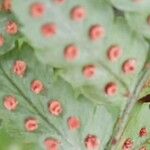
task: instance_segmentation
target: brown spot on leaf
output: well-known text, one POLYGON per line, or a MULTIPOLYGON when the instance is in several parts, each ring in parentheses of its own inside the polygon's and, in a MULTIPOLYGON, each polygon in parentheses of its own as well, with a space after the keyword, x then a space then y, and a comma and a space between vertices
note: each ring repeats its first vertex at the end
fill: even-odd
POLYGON ((18 27, 17 23, 13 21, 9 21, 6 26, 6 32, 11 35, 15 35, 18 31, 18 27))
POLYGON ((17 76, 22 77, 23 77, 27 69, 27 65, 25 61, 19 60, 17 60, 13 66, 13 74, 14 72, 17 76))
POLYGON ((83 70, 83 75, 88 79, 92 78, 92 76, 93 78, 96 73, 96 67, 93 65, 88 65, 84 67, 83 70))
POLYGON ((35 81, 32 81, 31 85, 31 89, 33 93, 38 94, 40 94, 44 89, 44 83, 43 85, 42 81, 38 80, 33 80, 35 81))
POLYGON ((31 118, 27 118, 25 121, 25 129, 29 132, 33 132, 37 130, 38 128, 38 123, 37 119, 30 117, 31 118))
POLYGON ((7 110, 14 111, 17 109, 19 103, 18 102, 14 96, 7 96, 5 97, 4 98, 4 106, 7 110))
POLYGON ((133 146, 133 142, 132 139, 128 138, 129 139, 126 139, 122 147, 122 150, 132 150, 133 146))
POLYGON ((59 116, 63 111, 63 109, 61 103, 57 100, 54 100, 50 101, 50 102, 48 106, 48 109, 51 114, 55 116, 59 116))
POLYGON ((86 17, 86 12, 85 8, 84 8, 81 6, 77 6, 73 8, 71 12, 71 18, 75 21, 79 22, 83 21, 86 17))
POLYGON ((66 47, 64 52, 64 56, 67 61, 71 61, 71 62, 77 59, 78 57, 79 59, 80 53, 79 48, 78 48, 73 44, 71 45, 70 45, 66 47))
POLYGON ((41 31, 44 37, 49 38, 51 38, 55 36, 57 32, 57 26, 53 23, 46 23, 48 24, 44 24, 42 27, 41 31))
POLYGON ((80 119, 79 118, 75 116, 70 116, 72 117, 69 117, 67 121, 69 129, 72 131, 74 131, 80 128, 81 122, 80 124, 80 119))
POLYGON ((148 132, 147 128, 144 127, 140 129, 142 130, 139 131, 139 135, 140 137, 144 137, 148 136, 148 132))
POLYGON ((56 139, 51 138, 47 138, 44 142, 44 143, 46 150, 59 150, 60 144, 60 142, 56 139))
POLYGON ((31 5, 30 12, 32 16, 32 17, 37 18, 42 17, 44 15, 45 11, 45 9, 46 9, 44 4, 42 3, 35 3, 31 5))
POLYGON ((113 96, 117 93, 118 89, 117 84, 112 82, 111 82, 107 84, 105 88, 105 91, 108 96, 113 96))
POLYGON ((98 150, 100 147, 100 140, 97 136, 93 135, 88 135, 85 140, 85 145, 87 149, 88 150, 98 150))
POLYGON ((90 28, 89 35, 91 40, 94 41, 101 40, 105 35, 105 31, 104 27, 103 27, 100 25, 94 25, 90 28))

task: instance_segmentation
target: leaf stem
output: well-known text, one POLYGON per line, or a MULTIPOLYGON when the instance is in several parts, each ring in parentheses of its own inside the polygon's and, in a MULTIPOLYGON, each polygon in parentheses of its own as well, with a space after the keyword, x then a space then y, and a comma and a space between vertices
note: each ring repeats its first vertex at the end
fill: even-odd
POLYGON ((58 135, 62 138, 66 140, 70 145, 75 146, 61 133, 62 132, 58 130, 55 126, 55 125, 50 122, 39 110, 32 102, 30 99, 30 98, 27 97, 19 87, 15 84, 11 78, 9 78, 9 77, 3 68, 1 64, 0 66, 0 70, 1 69, 4 75, 7 79, 14 87, 14 88, 18 89, 17 90, 20 94, 26 101, 29 105, 30 106, 32 107, 34 111, 36 111, 37 114, 42 118, 44 122, 54 130, 55 130, 58 135))
POLYGON ((138 100, 138 97, 140 92, 143 87, 144 83, 146 82, 150 75, 150 70, 144 69, 144 70, 140 77, 138 81, 135 89, 133 93, 133 96, 128 99, 128 103, 127 103, 123 112, 121 116, 118 118, 116 123, 114 127, 114 131, 111 138, 108 143, 106 149, 107 150, 116 150, 116 144, 114 145, 112 145, 112 141, 114 140, 118 143, 119 142, 124 131, 128 122, 130 115, 135 105, 138 100))

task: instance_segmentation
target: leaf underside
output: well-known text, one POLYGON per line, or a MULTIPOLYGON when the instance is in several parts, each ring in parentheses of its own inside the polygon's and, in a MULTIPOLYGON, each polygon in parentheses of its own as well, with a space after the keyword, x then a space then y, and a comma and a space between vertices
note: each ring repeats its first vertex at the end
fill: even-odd
MULTIPOLYGON (((135 0, 92 0, 86 0, 66 1, 62 4, 55 3, 58 0, 13 0, 13 7, 12 12, 0 12, 0 35, 4 37, 5 43, 0 49, 0 108, 0 124, 6 127, 9 133, 19 138, 23 136, 26 140, 38 144, 36 150, 47 150, 43 142, 48 138, 57 139, 60 143, 60 150, 87 150, 85 140, 88 135, 95 135, 100 141, 100 148, 91 150, 141 150, 142 147, 150 148, 149 144, 150 138, 149 134, 144 137, 139 137, 139 132, 143 127, 150 131, 150 121, 147 117, 149 111, 149 100, 144 101, 142 98, 149 94, 149 82, 143 87, 144 83, 147 78, 149 71, 149 53, 150 26, 148 20, 150 13, 150 0, 145 0, 141 1, 135 0), (19 32, 14 35, 9 35, 6 30, 7 21, 16 21, 16 17, 20 25, 19 31, 25 36, 21 37, 19 32), (19 103, 15 111, 8 111, 4 105, 4 98, 7 96, 14 96, 19 103), (24 61, 27 65, 27 69, 23 77, 17 76, 13 69, 14 65, 17 60, 24 61), (49 103, 56 99, 62 106, 63 112, 58 116, 54 116, 48 109, 49 103), (67 60, 65 50, 70 45, 74 45, 79 51, 79 56, 74 60, 67 60), (73 9, 79 7, 84 9, 86 15, 84 19, 78 22, 71 17, 73 9), (31 133, 26 130, 25 123, 28 118, 35 118, 38 123, 38 129, 31 133), (47 23, 54 24, 56 28, 56 33, 52 30, 54 36, 50 37, 45 37, 41 28, 47 23), (104 32, 104 36, 97 40, 93 40, 89 30, 96 25, 100 27, 104 32), (112 46, 118 46, 123 52, 116 61, 112 61, 108 54, 109 51, 112 46), (38 3, 44 5, 44 14, 40 17, 34 17, 32 13, 31 7, 38 3), (35 94, 31 89, 33 80, 38 80, 42 82, 44 86, 44 90, 40 94, 35 94), (81 123, 79 129, 72 131, 68 125, 68 119, 73 116, 77 117, 81 123), (124 64, 129 60, 135 60, 135 66, 128 67, 135 72, 129 73, 124 71, 124 64), (93 77, 87 77, 83 70, 88 66, 94 66, 95 71, 93 77), (117 88, 117 92, 113 95, 107 93, 107 84, 114 83, 117 88), (127 138, 132 139, 133 144, 131 149, 122 149, 127 138), (115 138, 119 134, 121 135, 116 142, 112 143, 111 139, 115 138)), ((45 32, 52 32, 48 28, 45 32)))
POLYGON ((8 127, 9 131, 13 133, 14 135, 19 133, 20 135, 32 140, 30 141, 39 140, 41 144, 41 149, 44 148, 43 143, 46 138, 51 137, 60 140, 61 144, 61 149, 69 149, 67 150, 76 149, 85 149, 84 141, 87 135, 91 134, 95 135, 101 139, 101 148, 104 148, 108 140, 111 133, 115 117, 111 115, 103 105, 97 106, 92 103, 87 99, 81 96, 77 99, 75 97, 72 88, 70 88, 70 85, 61 79, 53 80, 54 77, 53 70, 50 66, 41 64, 36 59, 33 52, 32 48, 26 45, 25 44, 21 50, 12 50, 12 52, 2 58, 0 62, 0 83, 1 111, 0 111, 4 126, 8 127), (22 78, 16 76, 12 71, 12 66, 16 60, 22 60, 26 62, 28 66, 28 69, 25 76, 22 78), (63 114, 57 117, 53 116, 48 110, 48 103, 54 99, 57 99, 62 104, 63 108, 63 114), (4 106, 3 101, 4 97, 9 95, 14 96, 19 101, 19 105, 16 111, 12 112, 8 111, 4 106), (24 123, 25 119, 31 117, 36 117, 39 123, 39 127, 37 131, 33 133, 28 133, 25 128, 24 123), (71 116, 76 116, 80 118, 81 122, 81 128, 74 132, 70 131, 67 124, 67 119, 71 116), (30 88, 31 82, 36 79, 41 80, 45 86, 45 90, 39 95, 34 94, 30 88), (13 128, 10 127, 13 125, 13 128))

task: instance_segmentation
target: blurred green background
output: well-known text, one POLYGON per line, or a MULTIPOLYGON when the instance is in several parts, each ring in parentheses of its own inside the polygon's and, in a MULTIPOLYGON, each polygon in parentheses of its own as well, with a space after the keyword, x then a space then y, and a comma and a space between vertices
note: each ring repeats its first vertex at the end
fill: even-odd
POLYGON ((5 128, 0 128, 0 150, 36 150, 36 145, 33 143, 28 143, 24 142, 24 140, 20 138, 14 137, 9 135, 5 128))

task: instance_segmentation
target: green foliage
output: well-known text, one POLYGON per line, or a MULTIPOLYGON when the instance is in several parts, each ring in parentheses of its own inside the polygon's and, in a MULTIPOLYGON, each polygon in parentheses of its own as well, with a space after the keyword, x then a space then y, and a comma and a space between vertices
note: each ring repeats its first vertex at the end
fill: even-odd
POLYGON ((1 46, 0 47, 0 55, 2 55, 8 52, 13 48, 15 47, 15 42, 20 36, 20 34, 19 33, 13 34, 9 34, 7 31, 7 27, 10 21, 11 22, 16 22, 16 20, 14 16, 8 12, 1 12, 0 10, 0 36, 2 36, 4 40, 4 44, 1 46))
POLYGON ((124 11, 137 12, 144 12, 149 11, 150 7, 150 1, 148 0, 111 0, 111 1, 115 7, 124 11))
POLYGON ((91 99, 98 103, 110 101, 114 101, 120 106, 120 100, 124 99, 124 95, 130 92, 132 93, 134 89, 139 75, 145 63, 148 51, 148 44, 142 37, 135 33, 131 31, 126 22, 124 18, 120 17, 114 19, 113 11, 108 2, 102 0, 100 1, 95 0, 91 2, 92 1, 84 1, 79 0, 74 2, 68 2, 60 6, 56 5, 53 1, 45 0, 41 2, 46 6, 47 6, 45 14, 42 18, 33 18, 30 11, 32 4, 36 3, 36 0, 30 1, 23 1, 14 0, 14 5, 13 10, 19 20, 22 24, 21 30, 27 38, 31 44, 36 48, 35 52, 37 56, 42 62, 47 63, 61 70, 56 72, 60 75, 72 85, 74 89, 91 99), (89 29, 93 24, 99 24, 103 26, 106 31, 106 36, 101 40, 95 41, 91 41, 88 35, 89 29), (68 62, 65 58, 64 53, 64 49, 70 44, 75 44, 79 48, 80 52, 80 56, 77 60, 72 62, 68 62), (71 11, 75 6, 81 6, 85 7, 87 14, 87 19, 82 22, 76 22, 71 19, 69 15, 70 15, 71 11), (42 36, 41 28, 46 22, 51 22, 55 23, 58 27, 58 33, 55 37, 51 38, 46 38, 42 36), (137 62, 137 67, 136 74, 132 75, 125 75, 122 70, 122 64, 128 59, 135 59, 137 62), (123 54, 117 62, 113 62, 109 61, 107 54, 109 48, 113 45, 117 45, 123 49, 123 54), (115 82, 117 85, 119 90, 116 97, 110 97, 106 96, 105 91, 105 85, 110 82, 115 82), (96 67, 96 75, 92 78, 90 80, 85 78, 83 74, 83 68, 90 63, 96 67), (32 28, 31 32, 27 32, 32 28))
POLYGON ((18 140, 18 137, 10 136, 9 132, 8 134, 7 131, 9 129, 1 128, 0 131, 0 148, 3 150, 28 150, 26 149, 30 150, 34 150, 37 149, 36 145, 34 143, 30 143, 30 141, 25 141, 24 138, 19 138, 18 140))
POLYGON ((1 114, 5 114, 0 118, 3 119, 4 125, 9 129, 12 124, 14 124, 13 128, 11 128, 11 132, 15 135, 16 133, 19 137, 18 133, 25 137, 26 136, 29 140, 29 136, 34 142, 38 136, 41 140, 41 144, 48 137, 56 138, 60 140, 62 149, 85 149, 84 142, 85 138, 88 134, 92 134, 97 135, 100 139, 104 139, 101 142, 101 147, 104 148, 112 131, 112 127, 116 117, 117 111, 110 107, 113 113, 108 112, 104 106, 98 106, 93 104, 88 100, 81 96, 77 99, 75 99, 73 92, 70 86, 66 82, 61 79, 53 80, 53 71, 51 67, 40 63, 37 61, 31 48, 25 44, 20 50, 12 50, 12 52, 5 56, 1 59, 0 72, 0 79, 1 87, 0 85, 1 109, 1 114), (16 60, 22 60, 28 63, 28 69, 24 78, 17 77, 16 75, 12 73, 12 69, 13 65, 16 60), (48 110, 48 103, 54 99, 56 99, 60 101, 63 107, 63 114, 57 117, 53 116, 48 110), (3 101, 4 97, 9 95, 14 96, 19 101, 19 105, 15 112, 11 112, 7 110, 4 106, 3 101), (36 132, 32 133, 27 133, 24 126, 24 122, 26 118, 30 117, 30 116, 38 119, 39 123, 39 128, 36 132), (81 129, 75 132, 70 131, 67 125, 67 119, 71 116, 76 116, 80 118, 81 122, 81 129), (31 82, 36 79, 41 80, 45 86, 45 90, 39 95, 34 94, 30 88, 31 82), (16 131, 20 130, 20 132, 16 131))
POLYGON ((128 123, 126 129, 121 138, 121 140, 120 144, 117 145, 116 150, 120 150, 122 147, 122 146, 126 139, 131 138, 134 144, 133 145, 133 150, 137 150, 144 146, 147 148, 145 149, 149 149, 149 144, 150 136, 149 138, 150 122, 149 117, 147 115, 149 112, 150 111, 149 104, 141 104, 143 105, 137 104, 139 105, 136 105, 132 113, 128 123), (148 133, 143 136, 140 136, 140 131, 142 128, 146 128, 146 129, 148 133))
MULTIPOLYGON (((150 54, 150 0, 77 0, 73 1, 61 0, 12 0, 12 12, 4 12, 7 10, 0 11, 0 35, 4 36, 5 41, 3 46, 0 49, 0 114, 1 124, 7 129, 9 133, 18 137, 22 137, 31 143, 37 143, 37 150, 58 150, 58 148, 52 149, 50 146, 46 148, 44 143, 47 138, 56 139, 61 143, 59 150, 139 150, 143 146, 149 147, 150 134, 143 137, 139 137, 139 131, 143 128, 150 132, 150 120, 146 118, 149 111, 149 100, 143 99, 150 93, 149 86, 149 80, 150 72, 149 68, 150 54), (18 32, 12 35, 6 33, 6 25, 9 20, 17 21, 22 35, 18 32), (100 147, 88 148, 86 138, 90 135, 94 135, 98 140, 92 144, 100 144, 100 147), (13 110, 8 110, 12 105, 10 102, 5 104, 6 96, 11 96, 18 102, 13 110), (70 117, 76 117, 77 121, 75 124, 76 130, 72 131, 69 122, 70 117), (25 123, 32 120, 36 121, 34 125, 29 126, 25 123), (51 103, 57 100, 57 107, 51 108, 51 103), (125 141, 130 138, 133 142, 126 144, 125 141), (15 69, 17 61, 21 61, 19 65, 15 69), (34 80, 39 83, 34 85, 34 80)), ((11 0, 4 0, 3 2, 11 2, 11 0)))

